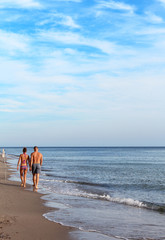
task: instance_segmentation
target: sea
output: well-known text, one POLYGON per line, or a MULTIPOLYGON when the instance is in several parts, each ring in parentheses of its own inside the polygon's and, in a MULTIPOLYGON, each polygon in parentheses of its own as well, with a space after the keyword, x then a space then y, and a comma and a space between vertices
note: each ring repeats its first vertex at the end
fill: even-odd
MULTIPOLYGON (((51 221, 59 223, 66 226, 74 227, 76 230, 70 233, 72 240, 149 240, 165 240, 165 147, 40 147, 39 150, 43 155, 44 159, 39 184, 39 188, 38 192, 42 193, 46 206, 53 207, 53 211, 45 213, 44 217, 51 221)), ((19 155, 23 152, 21 147, 9 147, 4 149, 9 159, 8 162, 14 170, 10 180, 20 181, 19 172, 15 170, 19 155)), ((32 174, 28 171, 27 182, 32 185, 32 174)), ((29 147, 27 153, 30 155, 34 148, 29 147)))

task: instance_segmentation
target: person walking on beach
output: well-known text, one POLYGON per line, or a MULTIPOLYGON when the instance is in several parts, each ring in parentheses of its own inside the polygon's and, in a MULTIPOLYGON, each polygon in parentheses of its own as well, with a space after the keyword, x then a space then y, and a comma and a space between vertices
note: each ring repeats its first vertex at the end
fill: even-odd
POLYGON ((26 154, 27 150, 28 149, 24 147, 23 150, 23 154, 20 154, 20 155, 17 166, 17 171, 19 168, 19 164, 20 166, 20 171, 21 185, 22 187, 26 187, 26 179, 28 168, 29 159, 29 155, 26 154))
POLYGON ((36 146, 34 147, 34 151, 31 155, 31 163, 33 178, 33 185, 37 190, 38 186, 39 180, 39 175, 41 171, 41 167, 43 162, 43 155, 39 152, 38 151, 38 147, 36 146))
POLYGON ((5 156, 5 149, 3 149, 2 152, 2 157, 4 160, 5 156))

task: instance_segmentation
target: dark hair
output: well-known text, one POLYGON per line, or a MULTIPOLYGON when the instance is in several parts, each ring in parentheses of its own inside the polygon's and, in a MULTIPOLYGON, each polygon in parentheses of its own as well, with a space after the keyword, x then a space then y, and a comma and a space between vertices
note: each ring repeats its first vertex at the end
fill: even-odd
POLYGON ((38 147, 36 146, 34 146, 34 150, 38 149, 38 147))
POLYGON ((26 151, 27 153, 27 148, 25 146, 23 149, 24 154, 26 151))

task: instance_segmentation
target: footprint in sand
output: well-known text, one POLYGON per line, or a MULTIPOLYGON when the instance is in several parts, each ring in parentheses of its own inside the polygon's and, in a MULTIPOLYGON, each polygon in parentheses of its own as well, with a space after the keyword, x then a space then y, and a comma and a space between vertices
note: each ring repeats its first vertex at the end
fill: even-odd
POLYGON ((3 226, 10 225, 17 220, 16 219, 15 217, 2 216, 1 218, 0 216, 0 240, 9 240, 12 238, 10 236, 2 231, 3 227, 3 226))
POLYGON ((8 240, 12 238, 9 236, 9 235, 2 232, 0 232, 0 240, 6 240, 4 239, 8 240))

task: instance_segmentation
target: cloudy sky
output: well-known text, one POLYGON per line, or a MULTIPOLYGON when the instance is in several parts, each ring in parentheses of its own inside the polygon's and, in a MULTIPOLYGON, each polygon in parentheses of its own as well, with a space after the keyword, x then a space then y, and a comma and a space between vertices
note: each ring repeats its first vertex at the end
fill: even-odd
POLYGON ((165 32, 165 0, 52 0, 0 0, 0 129, 0 146, 31 146, 35 145, 44 146, 138 146, 165 145, 165 32))

